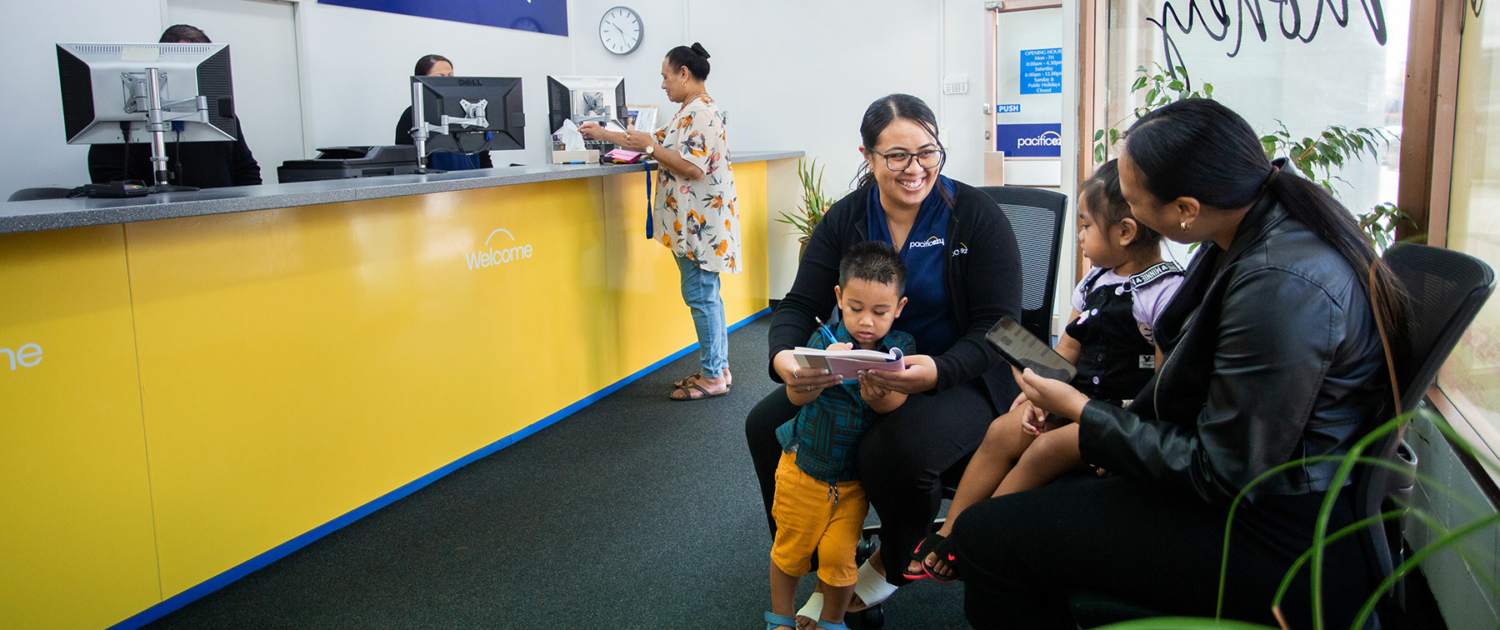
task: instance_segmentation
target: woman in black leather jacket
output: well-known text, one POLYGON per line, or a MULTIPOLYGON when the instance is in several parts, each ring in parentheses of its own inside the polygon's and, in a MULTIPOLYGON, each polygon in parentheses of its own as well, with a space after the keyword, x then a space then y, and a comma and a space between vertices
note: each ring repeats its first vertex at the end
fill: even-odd
MULTIPOLYGON (((1256 134, 1240 116, 1212 100, 1192 99, 1168 105, 1139 120, 1127 134, 1120 162, 1122 188, 1136 219, 1180 243, 1202 242, 1178 294, 1158 319, 1155 337, 1167 359, 1143 391, 1124 409, 1089 400, 1070 386, 1025 372, 1016 378, 1034 405, 1079 422, 1083 460, 1115 475, 1107 479, 1073 478, 1033 492, 992 499, 971 508, 956 521, 951 545, 966 586, 966 614, 975 628, 1072 628, 1063 594, 1070 587, 1102 592, 1172 614, 1214 616, 1228 504, 1254 477, 1294 458, 1340 454, 1388 413, 1391 392, 1375 311, 1388 331, 1406 330, 1402 294, 1349 213, 1321 188, 1266 160, 1256 134), (1376 269, 1375 288, 1368 286, 1371 265, 1376 269)), ((1287 568, 1310 545, 1317 511, 1337 464, 1305 465, 1254 488, 1235 516, 1223 615, 1273 625, 1271 600, 1287 568)), ((1329 546, 1325 554, 1323 615, 1333 628, 1346 627, 1375 585, 1361 546, 1351 538, 1329 546)), ((1311 627, 1310 587, 1304 567, 1281 608, 1292 628, 1311 627)), ((1350 492, 1339 496, 1328 532, 1354 522, 1350 492)), ((1392 348, 1400 358, 1404 340, 1392 338, 1392 348)))

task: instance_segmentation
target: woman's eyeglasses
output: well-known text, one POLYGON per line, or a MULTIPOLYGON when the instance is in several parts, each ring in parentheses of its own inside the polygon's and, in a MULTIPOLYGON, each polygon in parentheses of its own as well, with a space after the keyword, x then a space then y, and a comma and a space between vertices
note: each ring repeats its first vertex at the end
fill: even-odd
POLYGON ((902 171, 908 168, 914 157, 921 168, 932 168, 938 166, 943 156, 943 150, 929 149, 913 153, 905 152, 896 152, 880 154, 885 160, 887 168, 893 171, 902 171))

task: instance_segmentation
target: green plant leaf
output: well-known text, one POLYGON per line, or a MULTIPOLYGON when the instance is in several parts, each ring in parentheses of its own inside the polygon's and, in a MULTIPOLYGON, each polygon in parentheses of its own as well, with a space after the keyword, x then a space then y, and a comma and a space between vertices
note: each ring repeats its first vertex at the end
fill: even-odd
POLYGON ((1093 140, 1096 142, 1102 140, 1105 134, 1105 129, 1099 129, 1094 133, 1093 140))

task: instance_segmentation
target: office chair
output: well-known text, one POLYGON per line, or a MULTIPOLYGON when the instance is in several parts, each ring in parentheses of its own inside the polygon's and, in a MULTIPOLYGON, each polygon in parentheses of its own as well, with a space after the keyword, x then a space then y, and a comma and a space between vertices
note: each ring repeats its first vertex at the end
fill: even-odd
POLYGON ((42 188, 26 188, 17 190, 9 196, 8 201, 12 202, 38 200, 67 198, 73 189, 65 188, 56 188, 44 187, 42 188))
POLYGON ((978 188, 998 204, 1011 223, 1021 255, 1022 275, 1022 325, 1050 345, 1053 310, 1067 200, 1066 196, 1058 192, 1017 186, 992 186, 978 188))
MULTIPOLYGON (((1408 293, 1411 318, 1409 322, 1409 358, 1396 367, 1402 410, 1408 411, 1420 404, 1447 358, 1496 286, 1493 271, 1487 264, 1471 256, 1447 249, 1405 243, 1392 246, 1383 257, 1408 293)), ((1402 473, 1383 467, 1363 466, 1356 469, 1351 489, 1355 502, 1355 521, 1397 508, 1398 502, 1410 504, 1414 486, 1413 474, 1419 462, 1404 441, 1404 427, 1387 435, 1367 451, 1367 455, 1398 463, 1408 472, 1402 473)), ((1073 617, 1080 627, 1088 628, 1131 619, 1161 616, 1166 614, 1092 591, 1070 590, 1068 598, 1073 617)), ((1402 519, 1373 524, 1357 535, 1372 563, 1373 586, 1392 572, 1403 556, 1404 540, 1402 519)), ((1385 603, 1404 608, 1404 587, 1399 582, 1385 603)), ((1383 421, 1395 412, 1388 406, 1378 420, 1383 421)))
MULTIPOLYGON (((995 201, 1010 222, 1015 235, 1022 265, 1022 325, 1046 342, 1050 342, 1052 311, 1059 264, 1061 233, 1068 197, 1058 192, 1013 186, 978 187, 995 201)), ((874 630, 884 627, 883 607, 877 605, 862 611, 846 614, 846 623, 852 628, 874 630)), ((942 474, 944 498, 951 500, 968 461, 968 455, 942 474)), ((862 563, 878 546, 874 539, 879 529, 865 528, 856 555, 857 562, 862 563)), ((932 524, 934 532, 944 523, 941 519, 932 524)))

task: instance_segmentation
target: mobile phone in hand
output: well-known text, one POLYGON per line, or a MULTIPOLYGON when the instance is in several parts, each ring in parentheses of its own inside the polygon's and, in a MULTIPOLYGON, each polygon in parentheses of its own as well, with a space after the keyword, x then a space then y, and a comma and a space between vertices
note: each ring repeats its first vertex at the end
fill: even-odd
POLYGON ((1043 377, 1066 382, 1071 381, 1077 373, 1076 367, 1010 317, 1002 317, 1000 321, 986 333, 986 338, 999 352, 1006 361, 1021 370, 1030 369, 1043 377))

